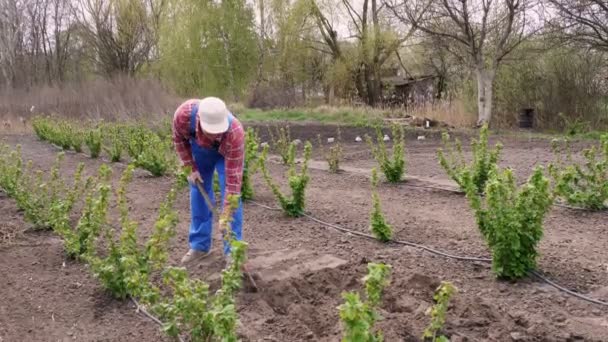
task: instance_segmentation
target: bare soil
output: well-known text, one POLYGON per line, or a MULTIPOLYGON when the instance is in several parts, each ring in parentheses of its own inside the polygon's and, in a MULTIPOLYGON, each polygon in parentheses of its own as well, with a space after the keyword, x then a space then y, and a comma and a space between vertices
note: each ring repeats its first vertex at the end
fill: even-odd
MULTIPOLYGON (((433 292, 442 280, 453 282, 459 289, 448 311, 445 333, 454 341, 608 341, 608 308, 575 299, 532 277, 513 283, 495 280, 487 264, 446 259, 406 246, 379 243, 336 231, 305 218, 291 219, 281 213, 246 203, 244 237, 250 246, 249 258, 260 288, 257 293, 247 286, 238 299, 243 341, 339 341, 341 329, 337 309, 343 291, 360 290, 367 262, 385 262, 392 265, 391 283, 385 293, 378 327, 383 330, 386 341, 418 341, 430 318, 424 313, 433 303, 433 292)), ((27 227, 10 199, 2 197, 0 201, 0 232, 13 232, 0 249, 0 299, 0 341, 47 341, 66 340, 93 341, 164 340, 157 326, 135 312, 131 304, 110 299, 91 276, 85 265, 66 261, 63 255, 61 241, 52 234, 23 231, 27 227)), ((435 155, 440 135, 425 133, 425 140, 418 140, 419 132, 408 133, 407 150, 408 174, 419 179, 397 185, 380 185, 382 206, 397 238, 430 246, 458 255, 490 257, 464 196, 446 191, 415 187, 410 185, 450 183, 439 166, 435 155)), ((552 279, 569 288, 608 302, 608 213, 592 213, 555 207, 545 219, 545 235, 540 246, 539 269, 552 279)), ((347 144, 344 168, 350 170, 336 175, 313 167, 307 197, 307 209, 317 218, 357 231, 368 232, 368 217, 371 206, 368 172, 374 164, 366 145, 354 142, 354 137, 366 133, 365 129, 343 129, 342 134, 347 144)), ((139 221, 142 240, 150 234, 158 206, 173 183, 171 179, 150 177, 138 170, 129 194, 132 218, 139 221)), ((549 141, 500 136, 505 147, 502 164, 512 166, 522 182, 534 166, 552 160, 549 141)), ((5 136, 9 143, 22 145, 24 156, 43 169, 49 169, 57 150, 31 136, 5 136)), ((170 263, 175 265, 187 250, 189 203, 188 192, 184 191, 176 204, 181 218, 170 252, 170 263)), ((223 259, 218 235, 212 256, 189 270, 192 276, 204 278, 216 286, 223 259)), ((292 126, 292 137, 304 140, 331 136, 336 127, 315 125, 292 126)), ((87 172, 94 173, 102 162, 69 152, 63 166, 66 177, 70 177, 79 162, 87 163, 87 172)), ((257 174, 254 179, 256 201, 275 207, 274 197, 257 174)), ((271 174, 285 182, 285 167, 270 163, 271 174)), ((113 168, 116 181, 125 165, 116 164, 113 168)))

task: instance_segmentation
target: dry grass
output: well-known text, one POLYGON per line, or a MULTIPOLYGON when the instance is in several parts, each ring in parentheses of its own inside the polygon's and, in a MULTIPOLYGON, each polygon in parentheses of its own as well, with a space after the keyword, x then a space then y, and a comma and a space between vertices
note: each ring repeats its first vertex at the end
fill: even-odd
POLYGON ((453 101, 443 101, 421 105, 408 110, 407 114, 418 117, 422 117, 446 123, 449 125, 460 128, 468 128, 473 127, 476 123, 477 118, 476 113, 472 113, 467 110, 463 102, 459 100, 455 100, 453 101))
MULTIPOLYGON (((172 113, 179 104, 181 99, 162 86, 159 81, 152 79, 136 79, 125 77, 119 77, 111 80, 99 79, 77 83, 67 84, 60 86, 43 86, 26 89, 5 89, 0 91, 0 121, 10 120, 13 128, 24 120, 29 120, 33 115, 42 114, 58 114, 62 116, 74 118, 117 120, 144 118, 157 118, 172 113)), ((5 129, 4 124, 0 129, 5 129)))

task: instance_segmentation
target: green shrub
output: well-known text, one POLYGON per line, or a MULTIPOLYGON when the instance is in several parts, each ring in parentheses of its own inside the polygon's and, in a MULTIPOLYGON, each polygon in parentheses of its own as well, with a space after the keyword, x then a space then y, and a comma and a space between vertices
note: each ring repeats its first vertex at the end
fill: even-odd
POLYGON ((93 158, 98 158, 100 154, 102 146, 103 137, 102 132, 100 128, 95 128, 87 130, 84 137, 84 142, 88 148, 90 157, 93 158))
POLYGON ((319 148, 322 149, 324 158, 328 164, 329 172, 334 173, 338 173, 340 170, 340 163, 342 159, 343 155, 343 150, 341 142, 341 132, 339 127, 337 130, 337 135, 336 139, 328 149, 324 149, 320 134, 318 137, 319 148))
POLYGON ((390 225, 386 222, 383 214, 381 209, 380 200, 377 189, 378 183, 378 176, 375 167, 372 171, 372 196, 373 208, 371 213, 370 222, 371 231, 376 238, 377 239, 383 242, 387 242, 391 240, 392 236, 392 229, 390 225))
POLYGON ((393 144, 392 157, 389 157, 389 153, 383 138, 384 136, 380 127, 376 127, 377 139, 375 144, 370 136, 366 136, 366 140, 373 154, 388 182, 395 183, 400 182, 403 178, 406 170, 406 166, 404 154, 405 142, 405 135, 403 127, 393 123, 392 128, 393 144))
POLYGON ((77 129, 73 128, 71 136, 71 146, 74 151, 78 153, 82 153, 82 146, 84 142, 84 133, 81 131, 77 129))
POLYGON ((243 200, 253 199, 254 193, 251 177, 254 175, 257 170, 259 159, 259 138, 257 134, 253 129, 249 128, 246 132, 245 143, 245 156, 243 174, 242 179, 241 196, 243 200))
POLYGON ((425 330, 422 336, 422 340, 433 342, 449 342, 449 339, 442 335, 438 335, 444 326, 446 318, 445 319, 451 297, 456 293, 457 289, 449 282, 442 282, 434 294, 435 305, 427 310, 427 315, 431 315, 431 321, 425 330))
POLYGON ((364 279, 366 296, 367 300, 363 302, 357 292, 348 292, 341 294, 345 302, 338 307, 341 320, 344 328, 342 342, 379 342, 383 341, 383 335, 381 331, 374 332, 374 323, 380 319, 380 317, 376 310, 380 302, 384 288, 389 284, 388 277, 392 266, 379 263, 368 263, 368 273, 364 279))
POLYGON ((593 210, 600 210, 608 208, 608 133, 601 137, 599 148, 594 146, 582 152, 586 162, 582 165, 574 164, 569 147, 567 151, 568 166, 563 166, 563 162, 557 147, 557 142, 554 140, 554 151, 558 159, 557 164, 550 164, 549 169, 555 183, 554 192, 556 196, 564 198, 568 204, 593 210))
POLYGON ((523 277, 536 267, 537 245, 543 234, 542 224, 545 215, 550 208, 553 200, 549 187, 549 182, 544 176, 541 168, 536 168, 527 183, 517 189, 515 180, 511 170, 500 171, 495 167, 490 170, 485 190, 485 197, 480 195, 471 173, 466 170, 463 174, 463 180, 469 201, 475 213, 478 226, 492 252, 492 269, 499 278, 514 279, 523 277))
POLYGON ((150 172, 153 176, 158 177, 166 174, 172 167, 172 161, 170 157, 170 153, 169 142, 163 141, 155 134, 149 134, 143 142, 143 147, 140 153, 133 161, 136 166, 150 172))
MULTIPOLYGON (((65 246, 66 254, 71 258, 87 260, 94 251, 94 243, 102 229, 107 223, 107 213, 109 204, 111 188, 109 184, 111 170, 107 165, 103 164, 99 170, 98 183, 94 189, 90 189, 86 197, 84 206, 79 220, 74 230, 67 225, 62 225, 60 230, 58 231, 65 241, 65 246)), ((93 178, 89 178, 86 183, 90 184, 94 181, 93 178)))
POLYGON ((103 146, 104 150, 110 155, 111 162, 118 162, 121 160, 124 143, 120 128, 116 126, 105 126, 103 136, 108 138, 108 145, 103 146))
POLYGON ((287 215, 293 217, 298 217, 304 214, 305 204, 305 190, 310 178, 308 174, 308 163, 310 159, 312 151, 312 145, 307 141, 304 150, 304 160, 302 164, 302 168, 299 174, 296 172, 295 151, 296 146, 295 143, 290 144, 287 163, 289 166, 288 177, 291 190, 291 195, 288 197, 283 194, 279 188, 273 181, 266 166, 266 161, 268 150, 268 146, 264 147, 260 161, 260 165, 263 176, 266 182, 279 202, 280 205, 287 215))
POLYGON ((471 163, 467 164, 463 155, 461 142, 457 138, 452 145, 449 140, 449 134, 445 132, 442 135, 443 148, 438 150, 438 156, 440 164, 447 173, 460 187, 464 192, 463 175, 465 171, 472 175, 473 181, 479 194, 483 193, 490 171, 497 163, 503 146, 499 142, 492 151, 488 150, 488 127, 485 125, 480 129, 479 140, 473 139, 471 143, 472 149, 472 159, 471 163), (447 155, 444 154, 444 148, 447 155))
MULTIPOLYGON (((164 283, 171 289, 172 296, 165 299, 154 306, 154 310, 167 322, 163 328, 171 336, 176 336, 181 332, 188 332, 191 341, 237 341, 237 330, 238 316, 236 308, 236 294, 242 285, 242 268, 246 261, 246 253, 247 243, 229 238, 233 234, 224 234, 230 240, 232 261, 222 272, 222 285, 212 297, 209 293, 209 285, 198 279, 189 279, 185 268, 169 267, 163 274, 164 283)), ((238 196, 229 196, 229 208, 220 219, 220 229, 229 229, 233 211, 238 205, 238 196)))
POLYGON ((276 127, 276 136, 269 127, 269 133, 272 147, 281 157, 284 164, 287 165, 289 164, 289 155, 292 143, 289 125, 284 127, 276 127))
POLYGON ((163 268, 167 258, 168 241, 174 234, 174 230, 177 223, 177 215, 173 208, 176 192, 171 190, 165 201, 160 207, 159 216, 156 222, 153 234, 144 247, 139 247, 137 240, 137 232, 138 224, 129 218, 129 207, 126 196, 128 184, 131 182, 134 166, 130 164, 122 175, 116 195, 120 216, 121 233, 119 239, 115 238, 113 229, 106 227, 105 232, 105 239, 109 247, 103 257, 96 253, 88 258, 94 273, 101 281, 103 286, 116 298, 123 299, 129 296, 141 298, 143 303, 151 305, 156 304, 160 297, 160 290, 151 283, 149 279, 151 272, 163 268))

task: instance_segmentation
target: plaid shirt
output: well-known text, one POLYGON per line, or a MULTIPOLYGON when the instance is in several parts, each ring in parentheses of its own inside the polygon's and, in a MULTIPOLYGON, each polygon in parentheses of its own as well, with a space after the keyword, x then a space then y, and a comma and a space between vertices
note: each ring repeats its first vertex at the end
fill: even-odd
MULTIPOLYGON (((217 139, 220 143, 218 152, 225 158, 226 190, 227 194, 234 194, 239 195, 241 191, 242 178, 244 159, 244 130, 242 125, 235 117, 231 123, 229 130, 217 139)), ((173 123, 173 141, 177 152, 184 166, 191 166, 193 171, 199 171, 195 163, 194 163, 190 141, 190 118, 193 105, 200 100, 191 99, 186 101, 179 106, 174 114, 173 123)), ((212 148, 214 141, 202 133, 197 115, 196 132, 196 141, 201 147, 208 148, 212 148)), ((225 200, 225 205, 227 205, 227 195, 225 200)))

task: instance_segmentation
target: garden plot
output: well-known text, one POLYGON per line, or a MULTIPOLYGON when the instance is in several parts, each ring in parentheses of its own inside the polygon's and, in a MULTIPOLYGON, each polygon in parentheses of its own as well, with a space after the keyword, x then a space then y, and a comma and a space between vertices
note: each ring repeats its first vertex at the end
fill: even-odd
MULTIPOLYGON (((281 213, 247 203, 245 209, 244 237, 251 246, 250 261, 260 276, 260 292, 243 291, 238 297, 242 336, 248 341, 339 341, 341 329, 336 307, 343 302, 339 295, 345 290, 359 290, 367 261, 381 261, 392 265, 391 283, 387 288, 381 308, 383 319, 376 325, 384 331, 386 341, 417 341, 430 319, 424 314, 431 305, 434 290, 442 280, 452 281, 459 289, 448 311, 445 331, 455 341, 569 340, 608 341, 607 308, 576 299, 532 278, 513 283, 496 281, 487 264, 446 259, 412 248, 366 240, 325 227, 306 218, 288 218, 281 213)), ((395 238, 437 247, 459 255, 488 257, 489 253, 476 227, 473 215, 462 195, 439 190, 410 187, 406 183, 397 185, 380 184, 379 190, 386 219, 393 224, 395 238)), ((553 208, 545 222, 545 236, 540 245, 540 269, 561 284, 606 301, 608 277, 606 214, 553 208)), ((368 232, 371 204, 368 175, 348 172, 334 175, 313 168, 307 194, 306 208, 317 218, 361 232, 368 232)), ((133 216, 140 224, 139 235, 150 236, 158 206, 171 186, 169 178, 149 178, 141 173, 130 184, 128 198, 133 216)), ((414 176, 430 178, 434 175, 445 180, 435 156, 438 140, 427 137, 423 143, 410 136, 406 145, 408 172, 414 176)), ((116 334, 139 336, 148 341, 163 340, 158 328, 144 318, 136 316, 130 303, 109 300, 116 314, 124 312, 123 319, 110 322, 116 334)), ((502 155, 518 172, 529 173, 531 162, 524 152, 532 148, 539 149, 535 156, 540 161, 551 156, 548 142, 511 139, 502 155)), ((180 214, 177 236, 170 242, 169 263, 176 264, 187 249, 188 216, 189 210, 188 193, 184 191, 179 194, 176 205, 180 214)), ((56 149, 29 136, 8 137, 10 143, 21 142, 25 156, 41 167, 50 169, 56 149)), ((23 308, 23 313, 16 315, 14 308, 23 306, 19 300, 20 288, 8 286, 7 315, 0 316, 0 326, 11 326, 12 322, 35 314, 35 305, 23 308)), ((70 177, 79 162, 85 162, 87 172, 94 172, 100 163, 80 154, 67 154, 62 169, 65 176, 70 177)), ((57 328, 59 336, 73 336, 75 340, 93 339, 88 331, 69 331, 70 324, 81 324, 81 318, 64 314, 69 308, 57 308, 68 323, 57 328)), ((358 153, 359 157, 346 160, 345 165, 365 169, 374 164, 364 144, 347 145, 347 152, 358 153)), ((218 249, 211 257, 208 267, 194 267, 189 270, 192 276, 204 278, 218 273, 221 268, 221 254, 218 249)), ((271 193, 258 173, 254 178, 255 200, 270 206, 277 206, 271 193)), ((103 295, 103 291, 98 287, 81 294, 70 307, 87 308, 87 304, 103 295)), ((35 249, 41 259, 61 258, 61 251, 40 246, 35 249)), ((13 258, 0 258, 1 267, 17 262, 23 255, 10 252, 17 247, 2 247, 2 253, 12 253, 13 258)), ((47 295, 53 288, 41 287, 35 299, 41 305, 58 299, 47 295)), ((57 284, 65 275, 60 267, 49 269, 48 284, 57 284)), ((269 162, 269 172, 277 178, 284 177, 285 167, 269 162)), ((301 136, 292 127, 292 135, 303 140, 314 132, 315 127, 303 127, 301 136)), ((34 321, 27 329, 40 329, 45 322, 34 321)), ((114 183, 124 166, 115 165, 114 183)), ((6 335, 6 341, 20 335, 14 333, 6 335)), ((354 135, 343 129, 343 136, 354 135)), ((82 279, 90 277, 83 270, 82 279)))

